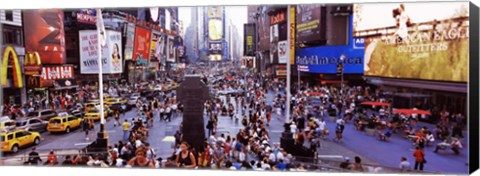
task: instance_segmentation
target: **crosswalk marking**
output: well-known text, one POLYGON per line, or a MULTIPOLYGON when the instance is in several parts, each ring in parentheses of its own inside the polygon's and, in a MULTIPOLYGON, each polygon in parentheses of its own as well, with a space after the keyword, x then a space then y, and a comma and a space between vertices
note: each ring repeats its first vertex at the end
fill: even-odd
POLYGON ((89 142, 85 142, 83 143, 76 143, 73 145, 77 146, 88 145, 91 143, 89 142))
POLYGON ((172 136, 167 136, 161 141, 164 142, 175 142, 175 138, 172 136))

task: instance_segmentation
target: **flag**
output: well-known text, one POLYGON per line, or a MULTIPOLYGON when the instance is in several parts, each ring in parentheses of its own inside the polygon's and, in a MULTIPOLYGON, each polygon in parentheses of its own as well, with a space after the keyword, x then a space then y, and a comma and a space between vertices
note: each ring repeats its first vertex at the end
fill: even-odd
POLYGON ((107 39, 106 35, 106 31, 103 20, 101 9, 96 9, 96 24, 97 30, 99 34, 99 42, 100 42, 102 47, 106 45, 106 41, 107 39))

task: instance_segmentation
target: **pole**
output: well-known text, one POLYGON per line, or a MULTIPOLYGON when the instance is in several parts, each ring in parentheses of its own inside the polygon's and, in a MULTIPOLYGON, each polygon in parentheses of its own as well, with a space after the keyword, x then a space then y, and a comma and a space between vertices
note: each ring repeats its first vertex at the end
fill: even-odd
MULTIPOLYGON (((286 112, 285 123, 290 123, 290 113, 291 97, 291 93, 290 89, 291 85, 291 66, 290 59, 287 59, 287 65, 286 63, 287 70, 287 74, 286 93, 286 112)), ((290 24, 290 10, 291 6, 289 5, 288 4, 287 17, 287 24, 290 24)), ((287 25, 287 34, 289 34, 294 30, 293 28, 292 30, 290 25, 287 25)), ((287 37, 287 41, 288 45, 289 47, 291 42, 295 42, 293 41, 291 41, 290 37, 287 37)), ((290 56, 290 47, 287 50, 287 55, 290 56)))
MULTIPOLYGON (((101 33, 101 29, 97 29, 97 36, 98 58, 97 62, 98 60, 99 74, 98 72, 99 80, 99 92, 100 108, 100 112, 101 122, 100 131, 98 135, 98 138, 105 138, 105 130, 104 125, 105 127, 104 107, 103 85, 103 69, 102 54, 101 33)), ((99 16, 102 16, 101 12, 102 11, 98 9, 97 12, 99 16)), ((102 22, 103 24, 103 19, 102 22)), ((105 35, 107 34, 102 34, 105 35)))
POLYGON ((301 85, 301 78, 300 80, 301 76, 301 72, 298 67, 297 65, 298 77, 298 91, 300 91, 301 85))

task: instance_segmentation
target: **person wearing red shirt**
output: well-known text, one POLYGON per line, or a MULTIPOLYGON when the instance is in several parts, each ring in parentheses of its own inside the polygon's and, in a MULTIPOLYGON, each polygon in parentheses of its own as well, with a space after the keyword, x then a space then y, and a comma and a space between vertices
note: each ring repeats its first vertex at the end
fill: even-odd
POLYGON ((424 165, 426 162, 425 157, 425 153, 420 147, 416 147, 416 149, 413 154, 413 155, 415 158, 415 166, 414 168, 415 170, 420 169, 418 170, 423 171, 424 165))

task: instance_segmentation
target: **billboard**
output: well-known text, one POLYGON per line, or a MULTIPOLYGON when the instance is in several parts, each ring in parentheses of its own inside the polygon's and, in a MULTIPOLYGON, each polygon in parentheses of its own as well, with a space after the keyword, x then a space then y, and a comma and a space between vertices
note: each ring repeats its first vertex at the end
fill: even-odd
POLYGON ((210 62, 211 61, 222 61, 222 55, 220 54, 211 54, 213 55, 209 55, 210 62))
POLYGON ((223 25, 222 20, 216 19, 210 19, 208 23, 208 27, 209 39, 211 41, 215 41, 222 40, 223 36, 223 25))
POLYGON ((167 50, 167 62, 175 62, 175 57, 174 36, 168 36, 167 47, 168 45, 167 50))
POLYGON ((288 36, 290 40, 289 48, 290 48, 289 54, 290 64, 293 65, 295 64, 295 38, 296 34, 295 29, 296 29, 295 25, 296 21, 296 15, 295 17, 296 11, 296 7, 290 7, 289 11, 290 13, 290 17, 289 15, 290 21, 290 30, 288 36))
POLYGON ((256 35, 256 26, 254 23, 250 23, 248 24, 244 24, 244 56, 255 56, 256 48, 256 42, 257 44, 255 33, 256 35))
POLYGON ((209 52, 212 53, 218 54, 222 52, 223 50, 223 46, 221 42, 212 42, 210 43, 209 44, 209 52))
POLYGON ((209 6, 208 9, 208 18, 212 19, 213 18, 222 18, 222 14, 223 8, 220 6, 209 6))
POLYGON ((64 18, 64 14, 62 10, 24 10, 23 13, 23 18, 24 22, 23 25, 25 46, 26 52, 38 52, 42 60, 40 61, 44 64, 64 64, 66 61, 65 36, 63 22, 64 18))
POLYGON ((296 35, 297 41, 302 42, 307 42, 312 41, 321 40, 323 35, 320 34, 322 34, 320 22, 321 12, 321 5, 319 4, 305 4, 301 5, 297 5, 296 14, 296 35))
POLYGON ((278 47, 277 51, 278 55, 278 63, 282 64, 286 64, 287 63, 287 59, 289 59, 289 55, 287 55, 287 51, 289 46, 288 47, 288 42, 286 41, 282 41, 278 42, 278 47))
POLYGON ((140 54, 143 59, 149 59, 150 53, 151 38, 152 34, 151 30, 137 26, 136 27, 135 34, 135 38, 133 54, 133 60, 136 60, 138 56, 136 55, 139 54, 140 54))
POLYGON ((125 36, 126 42, 125 40, 124 58, 126 60, 131 60, 133 59, 133 55, 135 36, 135 24, 133 23, 126 23, 126 38, 125 36))
POLYGON ((94 9, 81 9, 76 13, 77 21, 77 22, 82 23, 92 24, 96 24, 96 10, 94 9))
POLYGON ((258 19, 259 23, 258 24, 258 31, 259 37, 258 37, 260 45, 259 46, 258 50, 261 51, 265 51, 269 50, 270 46, 270 20, 271 20, 268 15, 267 6, 261 6, 261 13, 259 18, 258 19))
POLYGON ((166 51, 166 47, 167 39, 166 41, 167 35, 163 34, 161 35, 160 35, 157 41, 155 49, 155 57, 156 57, 160 60, 162 60, 164 58, 166 51))
MULTIPOLYGON (((82 74, 99 74, 98 61, 98 49, 97 30, 83 30, 79 31, 80 47, 80 69, 82 74)), ((123 63, 121 51, 122 50, 121 45, 122 44, 121 37, 121 33, 116 31, 107 31, 107 38, 106 45, 102 49, 102 69, 104 73, 122 73, 122 68, 123 63)))
POLYGON ((468 2, 439 2, 437 3, 387 3, 365 4, 356 4, 354 8, 354 35, 357 37, 365 37, 364 43, 365 51, 365 75, 396 78, 418 79, 443 81, 466 82, 468 78, 469 42, 469 9, 468 2), (434 11, 425 11, 425 9, 437 9, 434 11))

